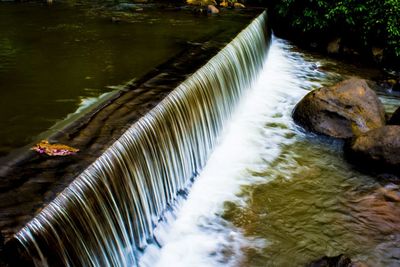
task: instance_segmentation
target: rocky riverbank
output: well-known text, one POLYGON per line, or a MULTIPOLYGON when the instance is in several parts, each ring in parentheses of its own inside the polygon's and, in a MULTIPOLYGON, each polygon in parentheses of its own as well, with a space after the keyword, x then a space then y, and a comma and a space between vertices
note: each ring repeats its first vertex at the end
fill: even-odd
MULTIPOLYGON (((335 85, 314 90, 305 96, 296 106, 293 112, 293 118, 296 123, 309 131, 327 136, 344 140, 344 155, 358 170, 371 174, 377 178, 382 185, 373 192, 354 200, 351 206, 352 217, 362 221, 366 220, 384 235, 388 233, 398 233, 400 222, 399 216, 400 208, 400 190, 399 185, 400 163, 400 107, 391 116, 386 115, 381 101, 365 80, 355 78, 351 78, 335 85), (384 117, 388 118, 388 123, 384 117)), ((353 262, 350 258, 341 255, 334 257, 324 257, 309 264, 308 266, 339 266, 344 267, 369 266, 361 262, 353 262)), ((384 247, 380 249, 388 249, 389 254, 397 253, 384 247)), ((393 235, 394 240, 398 239, 398 235, 393 235)))
MULTIPOLYGON (((330 87, 324 87, 313 91, 306 95, 296 106, 293 113, 293 118, 295 122, 304 128, 315 133, 337 138, 346 139, 345 150, 348 159, 359 166, 378 172, 387 172, 399 174, 400 168, 400 126, 396 125, 386 125, 385 112, 382 103, 374 91, 370 88, 365 80, 355 78, 351 78, 330 87)), ((398 117, 400 112, 399 108, 389 120, 390 124, 399 124, 398 117)))

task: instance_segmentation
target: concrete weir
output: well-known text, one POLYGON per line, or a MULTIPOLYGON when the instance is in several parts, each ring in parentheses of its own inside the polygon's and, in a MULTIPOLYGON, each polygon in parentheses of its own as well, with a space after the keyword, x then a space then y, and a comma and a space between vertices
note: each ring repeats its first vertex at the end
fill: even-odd
MULTIPOLYGON (((64 157, 52 157, 38 154, 32 151, 25 151, 3 163, 0 168, 0 247, 3 264, 8 264, 12 266, 21 266, 20 263, 42 265, 33 262, 19 242, 14 236, 31 221, 85 170, 92 164, 130 128, 133 124, 150 111, 184 81, 203 66, 234 38, 242 29, 232 27, 197 43, 188 43, 186 50, 181 52, 141 78, 130 84, 91 111, 57 132, 49 138, 50 142, 63 143, 81 150, 76 155, 64 157)), ((249 9, 244 11, 249 18, 249 22, 262 13, 262 9, 249 9)), ((265 16, 264 12, 261 16, 265 16)))

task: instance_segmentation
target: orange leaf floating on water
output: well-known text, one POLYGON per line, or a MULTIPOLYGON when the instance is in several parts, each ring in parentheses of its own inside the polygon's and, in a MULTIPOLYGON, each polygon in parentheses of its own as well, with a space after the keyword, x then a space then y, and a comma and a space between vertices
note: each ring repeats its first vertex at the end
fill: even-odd
POLYGON ((78 149, 61 144, 50 144, 47 140, 43 140, 37 144, 33 147, 30 149, 42 154, 46 154, 50 156, 64 156, 74 154, 76 153, 80 150, 78 149))

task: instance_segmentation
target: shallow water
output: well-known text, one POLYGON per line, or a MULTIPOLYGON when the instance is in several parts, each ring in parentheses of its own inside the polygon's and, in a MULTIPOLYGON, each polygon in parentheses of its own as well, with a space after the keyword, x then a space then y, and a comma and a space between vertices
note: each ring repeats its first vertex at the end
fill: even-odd
MULTIPOLYGON (((195 181, 187 196, 178 202, 173 212, 166 216, 164 224, 158 228, 156 237, 159 243, 147 249, 142 258, 141 266, 170 266, 171 262, 179 266, 302 266, 325 255, 334 256, 344 253, 354 260, 362 261, 371 266, 398 266, 400 259, 399 243, 400 239, 400 206, 398 202, 387 201, 384 193, 388 188, 398 190, 398 186, 388 182, 379 184, 377 179, 358 172, 343 159, 341 142, 306 133, 292 122, 291 112, 296 103, 310 90, 341 80, 350 74, 369 78, 370 72, 360 69, 351 69, 339 62, 328 60, 301 51, 281 39, 274 39, 267 59, 258 81, 242 102, 203 171, 195 181), (328 64, 335 67, 325 68, 328 64)), ((382 95, 386 108, 392 110, 400 103, 399 98, 382 95)))
POLYGON ((249 16, 196 17, 188 12, 182 12, 148 10, 137 12, 130 10, 122 12, 115 8, 102 9, 98 7, 80 5, 72 7, 60 4, 48 6, 37 3, 0 3, 0 157, 15 149, 37 140, 39 135, 72 114, 81 112, 84 107, 99 102, 99 96, 106 97, 105 93, 118 90, 118 86, 143 75, 187 47, 187 43, 201 40, 230 27, 243 28, 249 21, 249 16))

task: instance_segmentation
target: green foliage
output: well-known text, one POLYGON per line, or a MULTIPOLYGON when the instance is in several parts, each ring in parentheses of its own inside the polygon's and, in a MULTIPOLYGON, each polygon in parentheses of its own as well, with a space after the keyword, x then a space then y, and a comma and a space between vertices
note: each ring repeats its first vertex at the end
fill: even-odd
POLYGON ((289 22, 291 27, 295 30, 307 33, 317 34, 332 33, 341 36, 348 37, 353 41, 364 47, 381 46, 385 48, 388 53, 400 57, 400 0, 341 0, 337 1, 327 0, 276 0, 272 7, 275 14, 279 17, 281 22, 289 22))

